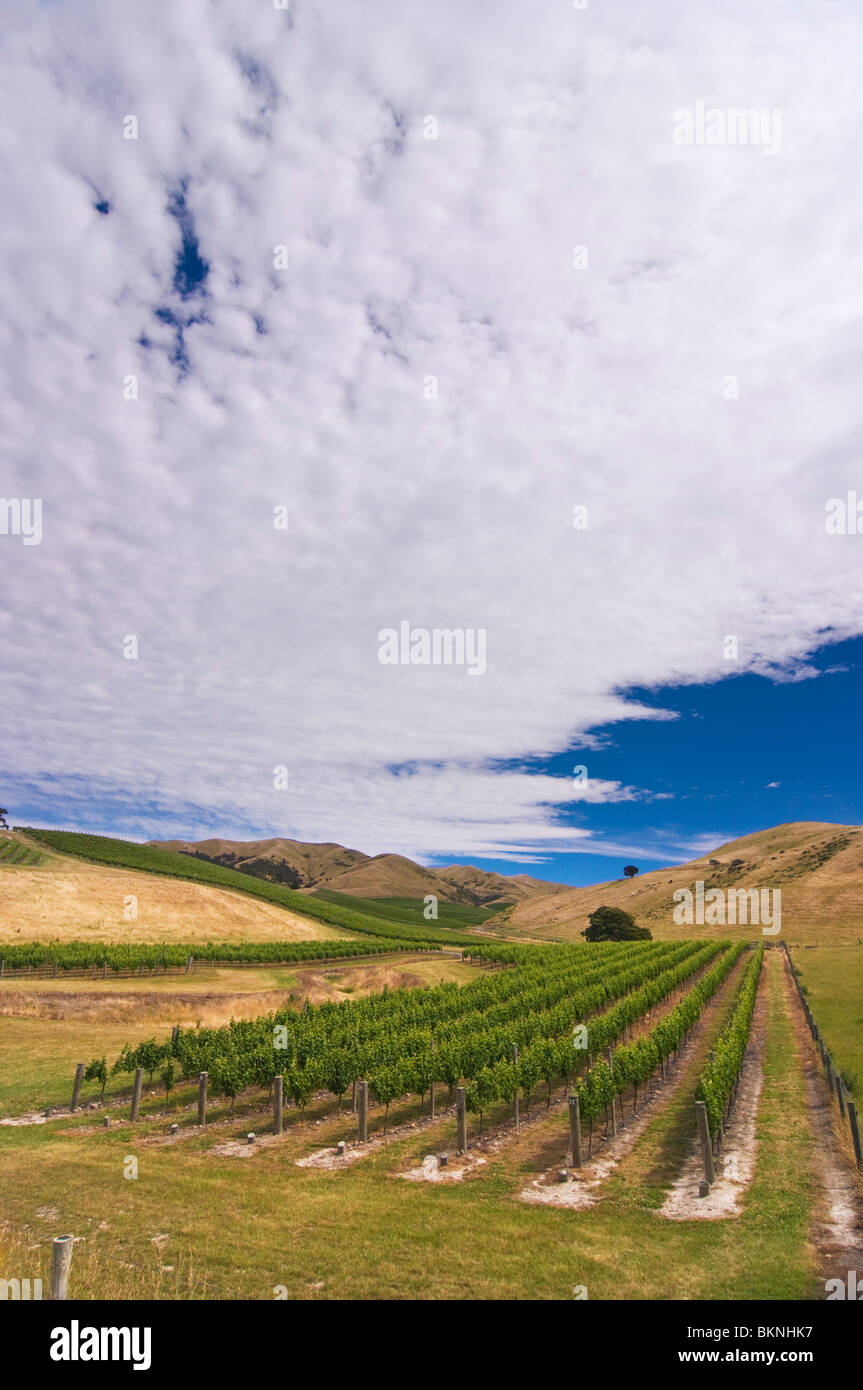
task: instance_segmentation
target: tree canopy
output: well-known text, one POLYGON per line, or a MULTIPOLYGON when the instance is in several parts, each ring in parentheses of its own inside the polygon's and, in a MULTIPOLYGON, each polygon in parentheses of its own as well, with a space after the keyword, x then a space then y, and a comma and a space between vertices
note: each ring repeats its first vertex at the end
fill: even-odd
POLYGON ((638 927, 632 915, 621 908, 603 905, 590 914, 588 927, 581 933, 589 942, 647 940, 653 939, 648 928, 638 927))

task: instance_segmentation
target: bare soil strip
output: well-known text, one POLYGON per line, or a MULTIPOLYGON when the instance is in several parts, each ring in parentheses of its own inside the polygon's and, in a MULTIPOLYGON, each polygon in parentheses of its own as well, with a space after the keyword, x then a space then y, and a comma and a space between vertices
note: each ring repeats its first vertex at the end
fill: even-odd
POLYGON ((699 1197, 699 1183, 704 1176, 702 1155, 697 1136, 693 1138, 692 1149, 684 1167, 660 1210, 661 1215, 674 1220, 706 1219, 713 1220, 740 1216, 746 1192, 755 1172, 757 1119, 764 1078, 764 1059, 767 1031, 768 956, 761 973, 747 1049, 742 1064, 739 1085, 730 1120, 725 1129, 721 1156, 716 1161, 717 1178, 706 1197, 699 1197))
POLYGON ((806 1024, 787 961, 783 952, 782 976, 795 1037, 795 1043, 804 1078, 807 1111, 816 1148, 816 1198, 810 1230, 810 1239, 816 1251, 819 1274, 825 1280, 837 1278, 845 1282, 851 1270, 863 1276, 863 1201, 856 1172, 843 1151, 835 1133, 832 1101, 827 1084, 821 1072, 820 1059, 806 1024))

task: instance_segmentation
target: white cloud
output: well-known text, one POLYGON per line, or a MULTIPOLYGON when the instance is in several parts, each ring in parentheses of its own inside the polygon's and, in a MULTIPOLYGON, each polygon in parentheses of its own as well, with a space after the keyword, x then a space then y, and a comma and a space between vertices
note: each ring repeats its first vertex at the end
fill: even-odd
MULTIPOLYGON (((159 12, 85 2, 38 11, 12 6, 1 78, 6 165, 1 359, 7 403, 0 495, 44 498, 42 545, 0 536, 0 612, 8 800, 56 801, 136 830, 257 829, 415 853, 526 854, 584 843, 587 831, 560 823, 571 785, 499 766, 562 749, 613 719, 664 717, 622 696, 628 686, 716 680, 743 669, 799 679, 828 624, 833 640, 861 631, 858 538, 825 535, 824 501, 860 483, 856 260, 863 220, 855 194, 861 16, 831 11, 831 26, 773 3, 691 13, 683 6, 532 10, 519 3, 414 9, 383 0, 373 25, 359 3, 282 10, 198 1, 159 12), (783 108, 782 153, 674 146, 671 113, 696 102, 783 108), (486 628, 488 672, 378 665, 377 632, 406 618, 416 625, 486 628), (191 312, 171 287, 181 231, 168 202, 182 185, 209 273, 207 302, 184 334, 189 373, 178 380, 175 329, 154 311, 191 312), (139 635, 139 661, 121 659, 124 635, 139 635), (272 791, 274 765, 289 767, 289 792, 272 791), (572 529, 572 507, 589 506, 588 530, 572 529), (139 376, 139 400, 123 400, 123 377, 139 376), (271 527, 276 504, 288 505, 289 531, 271 527), (127 114, 139 117, 139 140, 121 138, 127 114), (739 400, 722 399, 726 375, 738 376, 739 400), (722 657, 727 634, 740 641, 736 664, 722 657), (273 269, 273 246, 287 246, 288 270, 273 269), (578 244, 589 247, 588 270, 571 268, 578 244), (422 138, 427 114, 438 117, 438 140, 422 138)), ((636 794, 607 782, 597 800, 636 794)))

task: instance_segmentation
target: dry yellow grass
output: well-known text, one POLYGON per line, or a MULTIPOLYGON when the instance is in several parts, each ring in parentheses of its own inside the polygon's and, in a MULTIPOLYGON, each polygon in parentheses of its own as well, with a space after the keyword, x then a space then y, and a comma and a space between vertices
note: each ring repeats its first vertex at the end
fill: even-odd
POLYGON ((761 926, 677 926, 673 918, 675 889, 694 888, 695 880, 702 879, 707 887, 781 888, 782 925, 781 938, 792 943, 854 944, 863 937, 863 828, 829 823, 802 822, 782 825, 741 838, 689 862, 626 879, 569 889, 523 902, 495 919, 495 931, 552 940, 578 940, 591 912, 603 904, 624 908, 659 939, 691 934, 720 937, 732 932, 760 938, 761 926), (743 868, 729 870, 733 859, 743 860, 743 868), (718 868, 710 860, 720 860, 718 868))
POLYGON ((0 984, 0 1017, 86 1022, 102 1024, 126 1022, 144 1028, 152 1023, 221 1026, 233 1019, 253 1018, 293 1001, 299 1007, 306 997, 313 1003, 339 1001, 381 991, 385 986, 392 989, 476 978, 476 967, 448 957, 431 960, 422 956, 398 962, 347 963, 333 966, 267 965, 251 968, 205 965, 186 977, 158 976, 118 981, 94 979, 3 980, 0 984))
POLYGON ((106 867, 55 855, 48 864, 36 868, 0 866, 0 941, 94 940, 159 942, 304 940, 354 939, 352 934, 299 915, 280 906, 234 891, 136 871, 106 867), (131 897, 137 898, 137 917, 125 917, 131 897))

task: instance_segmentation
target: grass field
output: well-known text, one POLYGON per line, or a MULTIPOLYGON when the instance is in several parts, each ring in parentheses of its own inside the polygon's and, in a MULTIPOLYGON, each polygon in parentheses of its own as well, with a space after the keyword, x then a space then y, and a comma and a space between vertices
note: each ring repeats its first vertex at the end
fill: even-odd
POLYGON ((858 1105, 863 1105, 863 946, 850 947, 819 946, 792 950, 792 959, 799 973, 817 1022, 842 1074, 858 1105))

